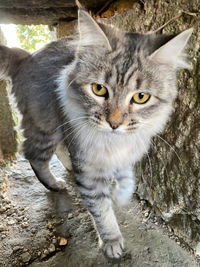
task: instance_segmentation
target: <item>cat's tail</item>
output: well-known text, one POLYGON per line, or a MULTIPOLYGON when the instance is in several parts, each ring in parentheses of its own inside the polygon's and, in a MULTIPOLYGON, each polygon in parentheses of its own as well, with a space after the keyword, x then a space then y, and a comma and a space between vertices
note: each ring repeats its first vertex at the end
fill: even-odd
POLYGON ((11 78, 17 71, 22 61, 30 55, 29 53, 19 48, 9 48, 5 46, 1 45, 0 46, 0 80, 11 78))

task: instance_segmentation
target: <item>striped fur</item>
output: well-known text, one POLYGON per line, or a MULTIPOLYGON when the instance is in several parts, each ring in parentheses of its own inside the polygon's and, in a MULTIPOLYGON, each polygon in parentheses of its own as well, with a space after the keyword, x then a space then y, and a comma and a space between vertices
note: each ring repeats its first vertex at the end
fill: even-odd
POLYGON ((25 140, 23 146, 25 156, 29 161, 38 179, 49 189, 57 191, 66 188, 66 181, 54 176, 49 169, 49 162, 54 152, 68 170, 73 170, 76 183, 84 202, 92 217, 99 236, 99 243, 108 258, 117 259, 121 257, 124 247, 123 239, 112 208, 112 200, 121 205, 125 205, 133 195, 134 187, 133 166, 148 150, 150 143, 151 137, 162 130, 173 109, 173 102, 177 94, 176 85, 176 70, 181 67, 186 66, 183 56, 184 48, 191 33, 190 29, 176 36, 132 33, 125 33, 103 24, 97 22, 85 11, 81 9, 79 13, 79 39, 71 37, 59 40, 50 44, 32 55, 25 52, 0 46, 0 76, 4 78, 8 77, 12 79, 13 86, 12 91, 16 98, 19 109, 23 116, 22 124, 25 140), (103 84, 107 89, 107 97, 99 97, 92 92, 92 83, 103 84), (149 101, 144 104, 133 103, 133 95, 140 92, 151 94, 149 101), (112 182, 114 176, 117 183, 113 189, 112 182))

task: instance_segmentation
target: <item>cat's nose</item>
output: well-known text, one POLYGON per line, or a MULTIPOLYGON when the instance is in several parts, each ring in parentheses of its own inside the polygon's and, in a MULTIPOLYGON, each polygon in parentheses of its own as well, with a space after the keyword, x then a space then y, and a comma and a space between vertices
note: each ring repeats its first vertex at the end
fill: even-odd
POLYGON ((119 124, 112 122, 109 121, 109 123, 112 129, 114 130, 119 127, 120 124, 119 124))
POLYGON ((119 108, 115 108, 112 110, 111 111, 107 119, 107 120, 110 125, 112 129, 114 129, 118 128, 121 124, 123 120, 123 116, 119 108))

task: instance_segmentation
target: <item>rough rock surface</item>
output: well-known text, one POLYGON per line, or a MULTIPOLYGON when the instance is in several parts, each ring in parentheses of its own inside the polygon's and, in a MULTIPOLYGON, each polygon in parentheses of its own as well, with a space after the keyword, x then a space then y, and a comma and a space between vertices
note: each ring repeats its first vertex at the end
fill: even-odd
MULTIPOLYGON (((17 149, 16 132, 13 128, 14 127, 14 123, 9 103, 8 94, 6 88, 7 86, 5 81, 0 81, 0 164, 6 159, 12 159, 14 156, 17 149)), ((0 28, 0 44, 6 44, 6 41, 0 28)), ((0 178, 0 183, 2 182, 0 178)))
MULTIPOLYGON (((10 167, 7 187, 5 192, 0 194, 0 267, 17 267, 21 266, 42 267, 59 267, 68 266, 73 267, 112 266, 116 266, 116 264, 107 260, 98 248, 96 232, 95 231, 89 215, 83 206, 71 178, 66 176, 58 161, 53 158, 52 165, 52 169, 55 174, 59 176, 65 176, 68 180, 68 192, 58 193, 54 193, 50 192, 43 187, 35 177, 27 161, 21 158, 10 167)), ((126 241, 126 251, 121 261, 120 266, 129 267, 127 266, 143 267, 147 266, 156 267, 169 267, 173 266, 180 267, 197 267, 198 265, 193 256, 187 251, 179 246, 184 247, 184 242, 180 240, 170 232, 165 224, 160 224, 159 220, 151 212, 145 205, 141 205, 135 198, 126 209, 116 209, 118 220, 123 234, 126 241)))
MULTIPOLYGON (((0 0, 0 23, 28 24, 44 24, 51 25, 56 24, 60 21, 70 21, 77 18, 77 7, 74 0, 59 0, 55 1, 51 0, 50 1, 42 0, 32 0, 28 1, 14 0, 0 0)), ((81 3, 86 7, 94 12, 102 8, 107 1, 103 0, 82 0, 81 3)))

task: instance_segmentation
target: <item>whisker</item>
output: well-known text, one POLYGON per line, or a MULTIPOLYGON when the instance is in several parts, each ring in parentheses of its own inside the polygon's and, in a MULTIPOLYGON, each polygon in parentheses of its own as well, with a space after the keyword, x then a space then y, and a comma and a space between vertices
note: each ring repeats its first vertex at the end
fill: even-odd
POLYGON ((175 149, 170 145, 167 141, 157 134, 156 133, 156 137, 157 137, 162 140, 162 141, 170 147, 175 154, 179 160, 181 164, 182 168, 183 166, 182 161, 179 156, 175 149))
MULTIPOLYGON (((86 122, 84 123, 83 123, 76 128, 75 127, 74 131, 71 132, 70 135, 73 133, 75 133, 74 136, 68 145, 68 149, 69 148, 74 139, 78 137, 83 129, 87 126, 88 123, 86 122)), ((66 138, 70 136, 68 134, 68 136, 66 138)))
POLYGON ((63 134, 67 132, 71 129, 75 128, 80 125, 84 123, 86 123, 86 121, 82 121, 82 120, 78 122, 74 125, 69 126, 71 127, 66 127, 68 128, 64 130, 63 133, 63 134))
POLYGON ((58 126, 55 130, 56 130, 64 126, 65 126, 70 123, 81 119, 86 119, 89 117, 87 116, 84 116, 80 117, 67 121, 64 123, 58 126))
MULTIPOLYGON (((159 135, 157 133, 153 133, 155 134, 153 135, 157 137, 170 147, 175 154, 179 161, 183 169, 184 169, 184 167, 182 161, 177 152, 172 146, 173 145, 171 145, 164 139, 159 135)), ((151 125, 150 124, 146 122, 144 123, 145 122, 140 122, 140 126, 141 125, 147 126, 145 125, 153 126, 151 125)))
POLYGON ((70 81, 66 89, 67 90, 71 85, 78 77, 77 75, 75 78, 70 81))
MULTIPOLYGON (((70 128, 73 128, 71 132, 66 136, 65 135, 61 141, 65 141, 71 134, 75 133, 76 130, 77 132, 77 128, 75 127, 76 128, 72 127, 70 128)), ((80 128, 82 125, 79 125, 80 128)), ((68 130, 65 131, 66 133, 67 131, 68 130)), ((67 129, 69 130, 71 129, 67 129)))

